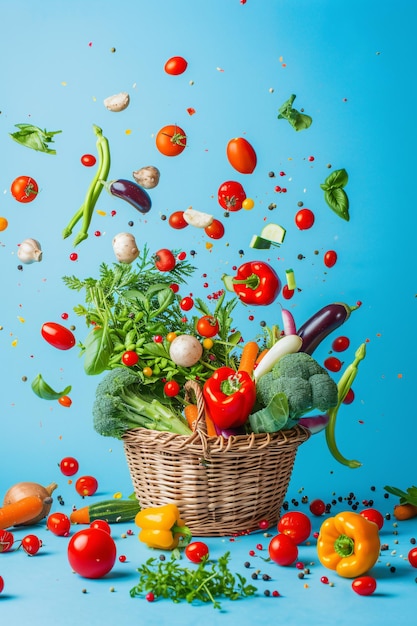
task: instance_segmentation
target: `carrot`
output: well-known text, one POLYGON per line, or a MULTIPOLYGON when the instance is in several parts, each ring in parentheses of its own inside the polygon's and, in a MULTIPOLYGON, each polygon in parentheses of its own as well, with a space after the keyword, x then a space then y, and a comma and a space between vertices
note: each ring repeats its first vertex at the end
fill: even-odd
POLYGON ((255 362, 255 365, 258 365, 266 355, 270 349, 266 348, 262 350, 258 355, 255 362))
POLYGON ((196 404, 190 404, 192 403, 188 404, 184 407, 184 415, 187 421, 189 427, 194 431, 196 427, 196 422, 198 415, 198 408, 196 404))
POLYGON ((402 521, 416 517, 417 517, 417 506, 410 503, 399 504, 394 506, 394 511, 393 509, 394 516, 397 520, 402 521))
POLYGON ((207 407, 205 407, 205 420, 206 424, 207 434, 210 437, 214 437, 218 436, 218 434, 211 416, 209 412, 207 407))
POLYGON ((91 520, 90 519, 89 506, 85 506, 78 509, 72 511, 70 515, 70 520, 72 524, 90 524, 91 520))
POLYGON ((259 347, 256 341, 248 341, 243 347, 239 365, 239 371, 243 371, 248 373, 251 375, 253 374, 253 370, 255 365, 259 350, 259 347))
POLYGON ((35 495, 21 498, 15 502, 4 506, 0 510, 0 529, 5 529, 9 527, 25 523, 37 517, 42 512, 45 502, 46 501, 35 495))

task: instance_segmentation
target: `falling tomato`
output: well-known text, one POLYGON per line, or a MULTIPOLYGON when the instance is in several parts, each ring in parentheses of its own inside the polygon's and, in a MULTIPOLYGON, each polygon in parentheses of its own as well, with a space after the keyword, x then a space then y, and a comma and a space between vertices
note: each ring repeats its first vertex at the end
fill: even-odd
POLYGON ((337 260, 337 254, 334 250, 330 250, 325 253, 324 258, 324 264, 329 268, 333 267, 336 264, 337 260))
POLYGON ((207 236, 208 236, 213 239, 220 239, 224 236, 225 230, 224 226, 219 220, 215 219, 213 219, 212 223, 204 229, 207 236))
POLYGON ((92 476, 82 476, 76 481, 75 488, 78 494, 82 496, 91 496, 95 494, 98 488, 98 481, 92 476))
POLYGON ((300 230, 305 230, 309 229, 313 226, 315 219, 314 213, 309 209, 305 208, 297 212, 295 218, 295 222, 297 226, 300 230))
POLYGON ((186 146, 187 138, 184 130, 176 125, 168 125, 161 128, 156 135, 156 146, 161 154, 171 157, 176 156, 182 153, 186 146))
POLYGON ((11 192, 14 198, 19 202, 24 203, 28 203, 33 201, 37 196, 39 190, 38 185, 34 179, 28 176, 19 176, 12 182, 11 187, 11 192))
POLYGON ((226 148, 226 152, 227 158, 231 166, 239 172, 243 174, 249 174, 253 172, 257 164, 257 158, 255 150, 252 146, 245 138, 237 137, 229 141, 226 148))
POLYGON ((164 67, 165 72, 170 75, 179 75, 185 72, 187 68, 188 64, 184 58, 180 56, 174 56, 167 60, 164 67))

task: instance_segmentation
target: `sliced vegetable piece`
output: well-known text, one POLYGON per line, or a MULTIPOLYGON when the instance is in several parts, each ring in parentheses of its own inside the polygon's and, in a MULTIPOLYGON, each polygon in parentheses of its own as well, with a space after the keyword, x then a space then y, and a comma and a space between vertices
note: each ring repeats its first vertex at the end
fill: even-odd
POLYGON ((269 240, 273 244, 279 245, 283 243, 286 235, 286 229, 279 225, 275 223, 270 223, 265 225, 261 231, 261 237, 269 240))

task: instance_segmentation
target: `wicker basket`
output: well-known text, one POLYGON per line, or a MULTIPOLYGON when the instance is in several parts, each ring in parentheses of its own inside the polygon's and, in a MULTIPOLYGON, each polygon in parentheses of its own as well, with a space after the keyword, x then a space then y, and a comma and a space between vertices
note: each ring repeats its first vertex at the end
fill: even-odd
POLYGON ((226 439, 222 437, 207 437, 203 395, 197 382, 189 381, 186 385, 188 397, 194 395, 198 405, 197 430, 189 437, 139 428, 128 431, 123 438, 125 453, 135 493, 142 507, 146 508, 172 503, 177 505, 185 522, 195 536, 226 536, 258 530, 259 521, 265 519, 272 525, 278 521, 281 509, 289 484, 298 446, 309 438, 310 432, 299 426, 272 434, 256 434, 233 436, 226 439))

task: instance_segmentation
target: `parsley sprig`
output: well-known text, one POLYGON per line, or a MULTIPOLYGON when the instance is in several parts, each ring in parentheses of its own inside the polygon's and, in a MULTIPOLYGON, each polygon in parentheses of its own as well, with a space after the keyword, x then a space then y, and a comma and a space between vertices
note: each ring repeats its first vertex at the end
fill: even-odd
POLYGON ((168 561, 161 561, 153 556, 137 569, 140 575, 138 583, 130 591, 131 597, 142 596, 151 591, 156 598, 160 597, 169 599, 176 603, 185 601, 191 604, 195 602, 212 603, 213 608, 220 609, 221 605, 219 598, 224 598, 232 600, 254 595, 258 589, 252 585, 247 583, 246 579, 238 573, 233 574, 229 567, 230 552, 226 552, 215 563, 206 558, 194 569, 182 566, 174 552, 168 561))

